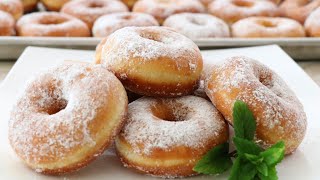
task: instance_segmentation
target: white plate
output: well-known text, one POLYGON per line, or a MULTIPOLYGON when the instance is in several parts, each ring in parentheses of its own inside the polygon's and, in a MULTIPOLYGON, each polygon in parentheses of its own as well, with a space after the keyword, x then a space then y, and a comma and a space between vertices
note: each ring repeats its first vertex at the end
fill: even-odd
MULTIPOLYGON (((8 143, 7 132, 8 131, 7 124, 11 108, 16 99, 18 93, 22 91, 26 81, 36 72, 49 68, 66 60, 71 60, 92 61, 94 55, 93 51, 68 50, 41 48, 29 47, 22 55, 12 69, 6 78, 0 86, 0 143, 0 173, 1 179, 56 179, 60 178, 77 179, 150 179, 150 176, 144 176, 122 167, 120 162, 113 154, 107 153, 87 167, 71 175, 56 177, 38 174, 27 168, 15 157, 8 143)), ((306 136, 299 148, 293 155, 286 157, 278 167, 278 174, 281 179, 320 179, 319 171, 320 157, 318 154, 320 151, 320 122, 319 117, 320 89, 294 61, 276 45, 258 47, 220 50, 203 51, 206 63, 213 63, 235 55, 245 55, 258 60, 275 70, 287 83, 291 87, 303 104, 308 118, 308 128, 306 136)), ((218 179, 227 179, 228 172, 215 178, 218 179)), ((212 177, 198 176, 191 179, 212 179, 212 177)))

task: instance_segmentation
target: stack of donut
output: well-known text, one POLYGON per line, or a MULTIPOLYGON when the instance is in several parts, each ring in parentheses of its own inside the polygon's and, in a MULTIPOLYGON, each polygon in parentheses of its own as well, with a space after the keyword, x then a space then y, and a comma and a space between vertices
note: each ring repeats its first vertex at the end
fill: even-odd
POLYGON ((9 126, 9 138, 12 148, 24 163, 38 172, 56 175, 75 171, 87 165, 101 154, 114 140, 117 154, 124 166, 145 174, 167 178, 192 176, 198 174, 192 170, 196 163, 212 148, 227 141, 229 137, 228 124, 233 124, 232 113, 233 105, 236 100, 241 100, 247 103, 257 122, 256 140, 262 148, 267 148, 281 140, 285 142, 287 155, 295 151, 303 139, 306 129, 306 117, 303 107, 295 95, 278 75, 263 64, 246 57, 231 57, 220 63, 209 66, 204 64, 199 48, 188 38, 168 28, 154 27, 126 27, 115 32, 101 42, 96 51, 96 64, 78 63, 67 63, 39 75, 29 82, 12 111, 9 126), (128 98, 134 94, 136 99, 128 105, 128 98))
POLYGON ((40 0, 47 12, 33 12, 37 10, 38 0, 2 0, 0 3, 0 26, 0 36, 20 36, 81 37, 107 37, 115 31, 124 27, 135 26, 141 27, 150 26, 163 26, 171 28, 184 35, 194 40, 213 38, 226 38, 230 37, 239 38, 279 38, 310 37, 320 37, 320 24, 317 17, 320 12, 320 0, 206 0, 103 0, 40 0), (31 13, 25 15, 22 13, 31 13))

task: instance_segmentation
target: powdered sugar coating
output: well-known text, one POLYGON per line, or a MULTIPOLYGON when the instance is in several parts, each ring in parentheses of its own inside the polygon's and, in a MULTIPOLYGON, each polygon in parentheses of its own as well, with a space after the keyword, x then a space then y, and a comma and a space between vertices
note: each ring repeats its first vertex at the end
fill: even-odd
POLYGON ((108 36, 117 30, 122 28, 125 27, 134 26, 138 27, 145 26, 158 26, 159 24, 154 17, 148 14, 142 13, 127 12, 124 12, 120 13, 114 13, 102 16, 95 21, 92 31, 93 32, 93 36, 98 37, 106 37, 108 36))
POLYGON ((166 26, 170 27, 174 29, 180 33, 192 39, 206 38, 225 37, 229 37, 230 35, 229 28, 227 24, 222 20, 213 16, 208 14, 192 13, 179 13, 181 14, 176 14, 171 16, 164 21, 163 25, 166 26))
POLYGON ((127 12, 128 10, 127 6, 120 1, 116 0, 78 0, 74 1, 71 1, 65 4, 61 10, 61 12, 74 16, 82 20, 83 21, 91 28, 96 19, 103 15, 112 13, 121 12, 127 12))
MULTIPOLYGON (((102 144, 96 144, 96 140, 100 135, 97 134, 98 128, 93 127, 97 121, 106 121, 96 118, 101 118, 102 113, 108 105, 110 96, 110 91, 115 89, 120 83, 113 74, 100 66, 96 65, 78 64, 64 64, 43 73, 28 82, 25 90, 18 99, 17 104, 13 107, 9 123, 9 137, 11 145, 20 157, 28 164, 37 164, 63 161, 68 158, 73 156, 68 163, 77 163, 77 153, 87 153, 87 150, 81 151, 83 147, 100 148, 102 144)), ((119 95, 118 100, 120 107, 123 102, 127 102, 126 97, 119 95)), ((109 137, 105 137, 105 141, 109 141, 109 137)), ((38 171, 41 171, 41 165, 39 165, 38 171)), ((114 132, 110 132, 110 136, 114 135, 114 132)), ((61 168, 58 165, 53 168, 61 168)))
POLYGON ((180 98, 170 99, 156 99, 144 97, 137 100, 129 104, 128 115, 128 122, 123 129, 120 135, 131 145, 135 153, 149 155, 155 148, 165 150, 165 151, 173 147, 182 146, 186 146, 192 148, 204 147, 208 141, 219 136, 221 132, 225 127, 225 122, 221 115, 210 102, 199 97, 193 96, 185 96, 180 98), (153 115, 151 108, 160 102, 171 109, 177 121, 170 121, 161 119, 153 115), (183 116, 183 120, 179 118, 183 116), (140 147, 142 143, 144 147, 140 147))
POLYGON ((320 15, 320 8, 318 8, 312 12, 307 18, 305 22, 304 26, 308 35, 308 36, 315 37, 320 37, 320 21, 319 23, 320 15))
POLYGON ((15 21, 13 17, 8 13, 0 11, 0 36, 10 36, 15 35, 15 21))
POLYGON ((276 4, 272 2, 264 0, 214 0, 208 7, 208 11, 213 15, 218 17, 222 19, 228 23, 232 23, 244 18, 254 16, 277 16, 279 13, 276 4))
POLYGON ((85 37, 90 36, 90 32, 88 28, 85 23, 80 20, 69 15, 56 12, 37 12, 31 13, 26 15, 19 19, 16 26, 17 27, 17 31, 20 36, 55 36, 76 37, 85 37))
POLYGON ((251 17, 243 19, 242 19, 238 21, 232 25, 232 33, 233 37, 304 37, 305 35, 305 31, 302 25, 298 22, 292 19, 287 18, 273 17, 251 17))
POLYGON ((228 121, 232 123, 232 111, 233 105, 236 100, 241 100, 248 104, 249 107, 253 112, 255 116, 257 124, 257 141, 264 147, 268 147, 273 143, 275 143, 280 140, 284 140, 286 144, 287 153, 292 152, 299 145, 303 138, 305 133, 307 124, 306 115, 301 104, 295 95, 281 78, 274 72, 262 64, 256 61, 246 57, 239 56, 229 58, 219 64, 215 65, 211 71, 211 75, 206 80, 205 86, 207 94, 213 103, 220 111, 228 121))
POLYGON ((186 12, 200 13, 205 11, 204 7, 199 1, 195 0, 140 0, 134 5, 133 10, 135 12, 142 12, 150 14, 154 16, 160 23, 160 24, 168 17, 173 14, 179 13, 186 12))

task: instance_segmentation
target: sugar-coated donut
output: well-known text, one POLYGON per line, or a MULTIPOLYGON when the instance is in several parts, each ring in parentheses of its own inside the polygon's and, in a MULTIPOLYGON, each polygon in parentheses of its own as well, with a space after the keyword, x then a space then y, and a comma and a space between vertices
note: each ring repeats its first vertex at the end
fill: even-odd
POLYGON ((37 8, 38 0, 21 0, 23 4, 24 13, 25 12, 29 12, 33 11, 37 8))
POLYGON ((291 18, 296 20, 300 22, 300 23, 304 23, 306 18, 308 17, 310 13, 318 7, 320 6, 320 0, 311 0, 313 1, 307 0, 284 0, 284 1, 279 7, 281 16, 283 16, 291 18))
POLYGON ((106 37, 108 36, 117 30, 123 28, 123 27, 134 26, 138 27, 147 26, 159 26, 159 24, 156 19, 152 16, 148 14, 143 13, 127 12, 124 12, 120 13, 115 13, 109 14, 102 16, 96 20, 93 26, 92 30, 93 36, 98 37, 106 37))
POLYGON ((206 92, 214 105, 223 115, 228 122, 233 124, 232 113, 233 105, 236 100, 241 100, 247 103, 255 118, 257 123, 256 136, 256 140, 263 148, 267 148, 281 140, 285 141, 285 154, 291 153, 299 146, 303 139, 305 134, 307 125, 306 116, 302 105, 295 95, 281 78, 273 71, 264 65, 256 61, 246 57, 232 57, 219 64, 215 65, 206 81, 206 92))
POLYGON ((197 83, 201 73, 203 65, 202 58, 199 48, 195 45, 193 41, 174 31, 161 27, 154 26, 150 27, 127 27, 119 30, 110 35, 102 46, 100 60, 102 65, 111 71, 117 76, 127 89, 138 94, 150 96, 173 97, 191 94, 197 87, 197 83))
POLYGON ((15 35, 15 21, 13 17, 8 13, 1 11, 0 12, 0 36, 11 36, 15 35))
POLYGON ((250 17, 248 18, 242 19, 238 21, 232 25, 232 36, 234 37, 249 38, 280 37, 305 37, 305 32, 304 28, 298 21, 291 19, 287 18, 273 17, 250 17))
POLYGON ((127 5, 129 9, 132 9, 134 5, 138 0, 121 0, 123 3, 127 5))
POLYGON ((85 166, 102 153, 109 146, 124 124, 126 119, 128 101, 125 89, 117 78, 103 67, 96 65, 76 63, 70 64, 61 65, 37 76, 36 78, 29 82, 24 92, 17 102, 12 111, 9 123, 9 137, 10 143, 15 152, 25 164, 38 172, 55 175, 74 171, 85 166))
POLYGON ((96 19, 103 15, 112 13, 121 12, 127 12, 128 10, 127 6, 120 1, 116 0, 79 0, 75 1, 71 1, 64 5, 62 9, 61 8, 61 12, 74 16, 80 19, 86 23, 90 29, 91 29, 96 19))
POLYGON ((208 7, 208 9, 209 13, 222 19, 228 23, 232 24, 233 23, 241 19, 253 16, 276 16, 280 13, 279 12, 276 4, 272 2, 264 0, 214 0, 208 7))
POLYGON ((147 13, 152 15, 157 19, 160 24, 162 24, 166 18, 173 14, 181 13, 185 12, 196 13, 200 13, 205 11, 205 9, 203 5, 199 2, 195 0, 140 0, 134 5, 133 10, 134 12, 138 12, 147 13))
POLYGON ((306 32, 308 36, 313 37, 320 37, 320 21, 319 23, 320 17, 320 7, 319 7, 310 14, 306 20, 304 25, 305 27, 306 32))
POLYGON ((177 98, 141 98, 129 104, 128 113, 128 121, 125 126, 117 137, 115 142, 117 153, 124 165, 146 174, 167 178, 191 176, 197 174, 192 169, 199 160, 212 148, 227 141, 228 139, 228 127, 222 116, 210 102, 202 98, 194 96, 186 96, 177 98))
POLYGON ((192 39, 206 38, 225 37, 230 37, 230 33, 228 24, 227 24, 222 20, 211 15, 198 13, 197 14, 193 13, 178 13, 180 14, 176 14, 169 17, 164 21, 163 26, 171 27, 172 28, 178 32, 192 39))
POLYGON ((69 15, 55 12, 37 12, 29 14, 24 16, 18 21, 16 26, 17 30, 19 36, 53 36, 57 37, 61 36, 68 37, 86 37, 90 36, 90 31, 84 22, 80 20, 69 15))
POLYGON ((19 0, 1 0, 0 3, 0 11, 4 11, 10 14, 14 17, 15 20, 18 20, 23 14, 23 5, 21 1, 19 0))
POLYGON ((211 70, 213 67, 213 65, 211 64, 205 64, 204 63, 203 68, 199 81, 199 84, 198 89, 195 90, 193 94, 193 95, 204 98, 209 100, 208 96, 206 95, 205 88, 205 82, 206 78, 210 75, 211 70))
POLYGON ((64 5, 65 4, 71 0, 41 0, 42 4, 46 7, 47 10, 54 11, 60 11, 60 10, 64 5))

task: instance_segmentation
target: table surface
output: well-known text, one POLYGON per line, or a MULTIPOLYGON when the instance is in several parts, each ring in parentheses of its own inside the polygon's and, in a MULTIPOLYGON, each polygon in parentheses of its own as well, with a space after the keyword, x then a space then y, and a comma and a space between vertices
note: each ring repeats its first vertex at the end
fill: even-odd
MULTIPOLYGON (((320 86, 320 61, 300 61, 298 63, 312 79, 320 86)), ((13 65, 14 65, 14 61, 0 61, 0 82, 2 81, 10 70, 13 65)))

